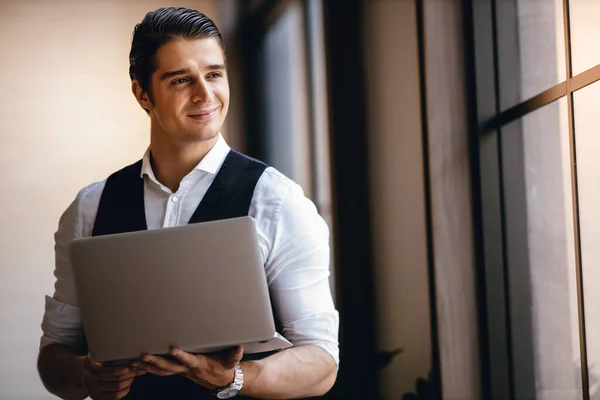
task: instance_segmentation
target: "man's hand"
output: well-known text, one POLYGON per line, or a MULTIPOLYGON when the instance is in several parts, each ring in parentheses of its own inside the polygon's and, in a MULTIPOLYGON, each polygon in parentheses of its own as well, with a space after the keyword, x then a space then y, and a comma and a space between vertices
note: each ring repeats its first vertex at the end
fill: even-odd
POLYGON ((135 377, 145 374, 147 371, 132 368, 122 367, 108 367, 94 361, 88 356, 82 360, 82 380, 84 385, 88 392, 89 397, 95 400, 105 400, 121 399, 129 393, 130 387, 135 377))
POLYGON ((229 385, 234 381, 235 368, 241 360, 243 355, 243 349, 240 345, 236 347, 217 353, 202 355, 195 355, 176 348, 171 349, 170 353, 177 361, 168 360, 162 357, 148 354, 142 355, 142 362, 133 362, 132 366, 146 371, 152 374, 160 376, 166 376, 179 374, 209 389, 213 389, 229 385))

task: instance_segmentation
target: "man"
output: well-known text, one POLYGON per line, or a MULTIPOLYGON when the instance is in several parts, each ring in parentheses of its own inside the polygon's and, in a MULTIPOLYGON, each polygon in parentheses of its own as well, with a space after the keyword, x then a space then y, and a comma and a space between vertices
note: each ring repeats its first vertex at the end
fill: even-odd
POLYGON ((211 20, 197 11, 180 8, 166 8, 150 12, 135 28, 130 56, 130 72, 133 94, 151 120, 150 145, 142 160, 113 174, 106 180, 83 188, 62 216, 55 237, 55 294, 47 298, 38 366, 43 383, 49 391, 63 398, 119 399, 124 398, 222 398, 239 393, 240 397, 281 399, 321 396, 331 388, 336 378, 338 359, 338 315, 333 305, 328 283, 329 259, 328 229, 311 202, 305 198, 300 187, 272 168, 231 150, 219 133, 228 111, 229 93, 225 56, 221 35, 211 20), (145 354, 141 361, 127 368, 105 367, 88 356, 68 252, 69 242, 74 238, 135 230, 161 228, 193 222, 202 208, 205 221, 244 214, 255 219, 274 311, 283 333, 295 346, 259 360, 245 360, 241 347, 210 355, 193 355, 176 348, 171 351, 172 359, 145 354), (222 190, 224 201, 215 204, 202 201, 209 188, 212 192, 222 190), (247 198, 229 195, 227 190, 247 193, 247 198), (136 211, 142 214, 141 220, 133 220, 136 211), (135 197, 135 187, 144 195, 135 197))

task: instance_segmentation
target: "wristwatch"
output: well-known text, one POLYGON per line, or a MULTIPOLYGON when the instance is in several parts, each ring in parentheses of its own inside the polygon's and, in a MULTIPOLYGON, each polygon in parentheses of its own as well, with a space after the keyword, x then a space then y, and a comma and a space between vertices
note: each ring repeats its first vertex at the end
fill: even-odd
POLYGON ((214 389, 213 394, 219 399, 227 399, 232 398, 238 395, 242 389, 244 377, 242 366, 238 365, 235 367, 234 380, 230 385, 225 387, 214 389))

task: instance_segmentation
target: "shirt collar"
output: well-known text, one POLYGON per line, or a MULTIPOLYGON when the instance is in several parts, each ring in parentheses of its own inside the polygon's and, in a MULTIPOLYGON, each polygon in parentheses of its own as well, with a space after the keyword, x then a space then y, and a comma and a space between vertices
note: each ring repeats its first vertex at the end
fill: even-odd
MULTIPOLYGON (((215 175, 220 168, 230 150, 230 148, 221 134, 219 133, 216 143, 200 162, 196 165, 194 169, 203 171, 215 175)), ((142 160, 142 165, 140 177, 143 178, 146 174, 152 181, 157 181, 151 166, 150 157, 150 148, 148 148, 145 153, 142 160)))

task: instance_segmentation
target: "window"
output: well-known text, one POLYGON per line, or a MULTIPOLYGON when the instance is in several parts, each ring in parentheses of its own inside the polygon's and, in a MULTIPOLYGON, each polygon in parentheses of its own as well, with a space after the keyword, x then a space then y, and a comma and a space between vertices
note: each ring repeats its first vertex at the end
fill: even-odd
POLYGON ((477 122, 477 143, 481 215, 479 229, 482 238, 482 254, 486 304, 483 330, 487 357, 487 397, 523 399, 600 399, 600 324, 600 313, 595 308, 600 302, 600 229, 597 224, 600 195, 600 139, 594 128, 600 125, 600 115, 596 110, 600 93, 600 60, 595 42, 600 32, 597 21, 600 16, 600 3, 594 0, 508 0, 484 2, 473 0, 468 4, 472 14, 473 82, 474 118, 477 122))
MULTIPOLYGON (((325 52, 325 41, 323 7, 322 1, 306 1, 294 0, 286 2, 263 2, 262 6, 257 3, 256 8, 245 21, 244 41, 245 53, 243 57, 246 70, 245 83, 246 122, 250 146, 249 153, 273 166, 299 184, 307 197, 311 199, 330 228, 330 242, 334 244, 335 236, 333 217, 331 170, 325 52)), ((336 263, 333 244, 330 283, 335 296, 335 279, 336 263)))
MULTIPOLYGON (((311 198, 329 227, 332 240, 334 235, 331 190, 327 110, 327 100, 325 76, 324 38, 322 12, 322 4, 317 1, 300 2, 294 0, 285 8, 272 25, 267 28, 261 50, 261 62, 263 66, 261 80, 264 84, 264 103, 262 107, 264 126, 264 159, 272 165, 301 185, 307 197, 311 198)), ((335 292, 335 269, 332 269, 330 282, 335 292)), ((332 251, 332 267, 334 264, 334 252, 332 251)))

